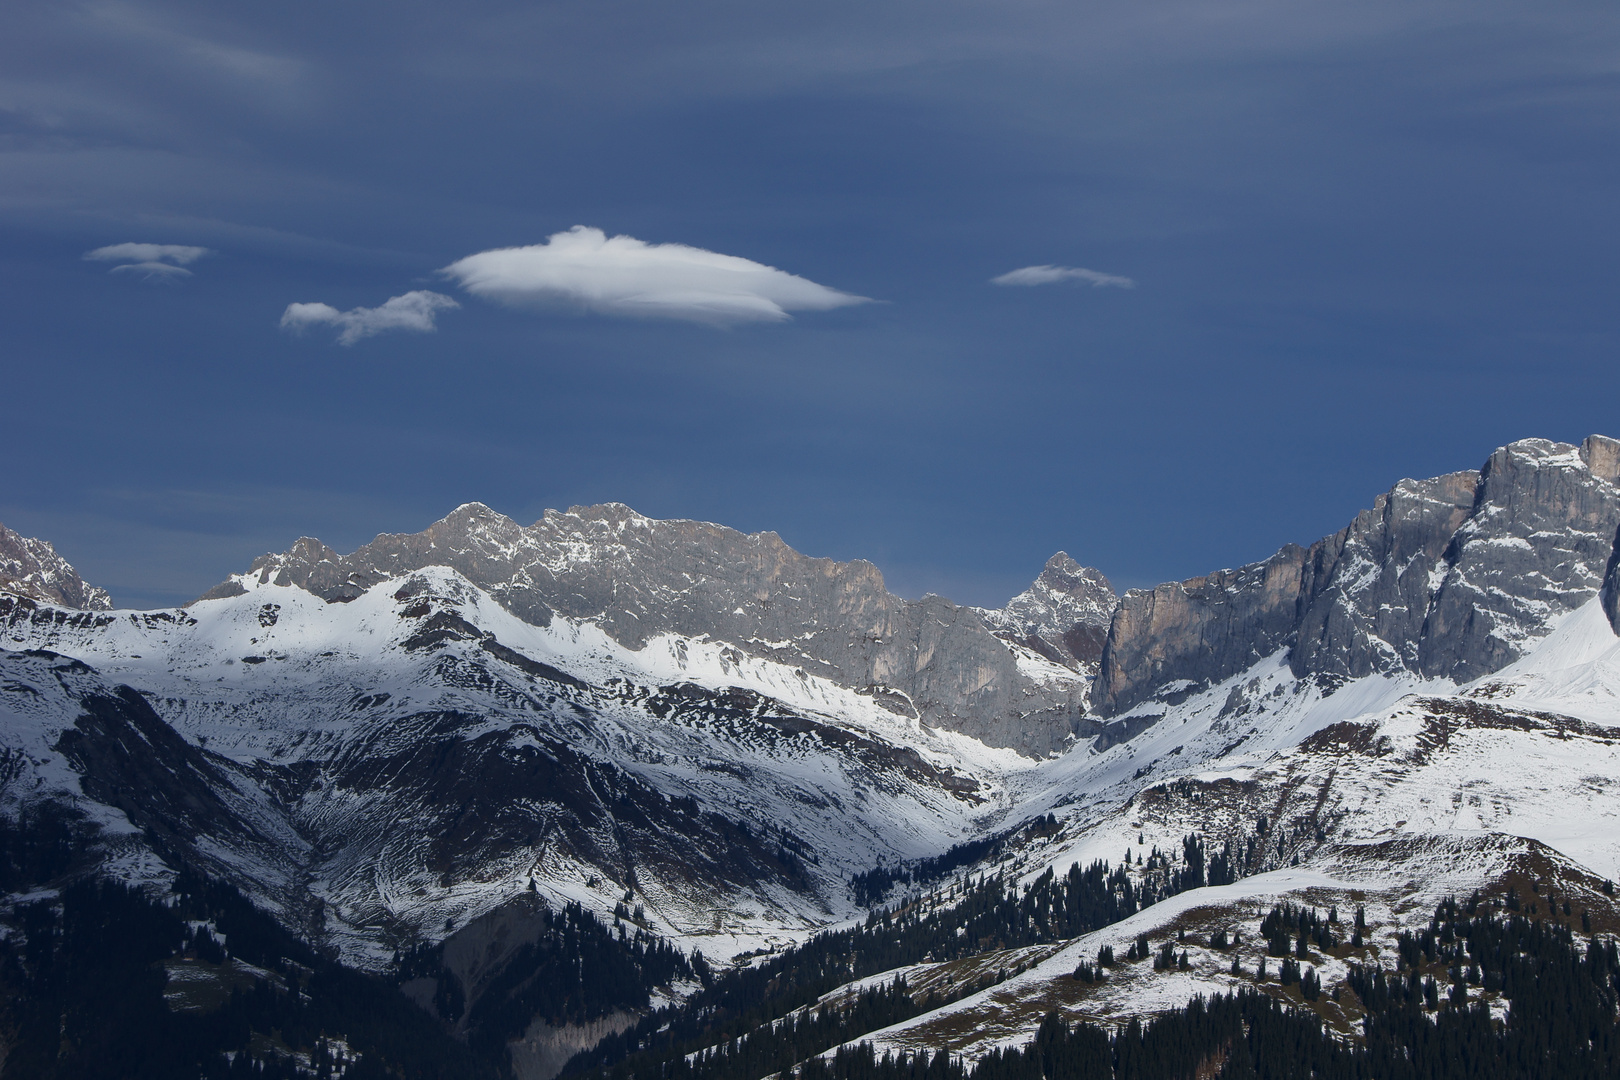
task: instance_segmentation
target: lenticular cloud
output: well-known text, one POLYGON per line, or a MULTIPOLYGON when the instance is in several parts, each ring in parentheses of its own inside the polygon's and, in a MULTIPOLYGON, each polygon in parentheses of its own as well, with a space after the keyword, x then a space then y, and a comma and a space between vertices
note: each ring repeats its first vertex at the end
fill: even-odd
POLYGON ((84 255, 85 260, 148 263, 164 263, 186 265, 212 252, 207 248, 185 245, 141 243, 121 243, 94 249, 84 255))
POLYGON ((1084 282, 1094 287, 1116 287, 1129 289, 1135 287, 1135 282, 1130 278, 1083 268, 1052 265, 1047 264, 1020 268, 991 279, 992 284, 1004 286, 1035 286, 1070 281, 1084 282))
POLYGON ((475 296, 517 306, 542 305, 574 306, 606 315, 679 319, 719 325, 789 319, 793 311, 820 311, 868 302, 866 298, 831 289, 801 277, 747 259, 674 243, 652 244, 624 235, 609 237, 600 229, 577 226, 551 236, 544 244, 484 251, 461 259, 441 271, 475 296))
POLYGON ((192 276, 192 271, 185 269, 186 265, 212 253, 210 249, 196 246, 129 242, 105 246, 85 253, 83 258, 88 261, 118 262, 123 264, 111 268, 110 273, 136 276, 148 281, 175 281, 192 276))
POLYGON ((376 308, 357 307, 348 311, 341 311, 325 303, 293 303, 287 307, 280 321, 282 330, 301 331, 315 325, 331 325, 339 328, 338 343, 347 346, 367 337, 389 330, 405 330, 419 332, 434 332, 436 315, 439 311, 458 308, 459 304, 451 297, 425 290, 416 290, 391 298, 376 308))

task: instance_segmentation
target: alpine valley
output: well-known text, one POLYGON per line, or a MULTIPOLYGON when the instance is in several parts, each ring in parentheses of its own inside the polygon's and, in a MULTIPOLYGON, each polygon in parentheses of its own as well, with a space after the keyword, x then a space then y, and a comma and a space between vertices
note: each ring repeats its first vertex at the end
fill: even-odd
POLYGON ((1026 591, 996 611, 889 594, 876 566, 806 557, 773 534, 646 518, 619 503, 549 512, 527 527, 473 502, 413 535, 385 535, 347 555, 304 537, 174 610, 119 610, 45 542, 0 529, 0 1060, 4 1077, 277 1076, 869 1080, 1132 1077, 1616 1075, 1620 843, 1620 441, 1594 435, 1577 446, 1533 438, 1501 447, 1478 469, 1396 484, 1334 535, 1239 568, 1117 595, 1104 575, 1058 552, 1026 591))

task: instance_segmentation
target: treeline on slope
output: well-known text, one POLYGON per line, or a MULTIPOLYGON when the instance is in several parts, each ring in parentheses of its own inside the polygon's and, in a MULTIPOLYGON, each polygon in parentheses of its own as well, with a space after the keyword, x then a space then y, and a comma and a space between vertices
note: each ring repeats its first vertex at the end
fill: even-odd
POLYGON ((0 821, 0 882, 11 895, 59 887, 51 898, 16 906, 0 944, 0 1045, 9 1044, 0 1078, 300 1076, 340 1074, 358 1080, 373 1076, 494 1078, 511 1072, 506 1043, 538 1016, 559 1024, 593 1019, 618 1010, 645 1010, 653 989, 708 975, 700 955, 690 960, 667 942, 630 923, 627 909, 611 928, 576 904, 554 912, 533 896, 539 939, 514 951, 463 1016, 462 988, 443 970, 442 945, 397 957, 395 983, 350 969, 299 940, 229 885, 182 873, 165 902, 115 882, 84 876, 98 858, 99 829, 68 812, 46 805, 0 821), (444 1024, 432 1023, 396 986, 407 978, 438 973, 437 1011, 444 1024))
POLYGON ((444 965, 442 943, 399 956, 395 965, 398 982, 425 976, 436 979, 435 1010, 441 1019, 456 1028, 476 1054, 493 1068, 506 1069, 508 1041, 519 1036, 536 1017, 556 1026, 584 1023, 618 1011, 647 1009, 652 991, 681 979, 694 980, 708 972, 700 953, 690 960, 669 943, 639 927, 630 930, 630 912, 621 905, 611 929, 575 902, 555 912, 535 897, 535 916, 541 924, 535 941, 519 946, 489 979, 469 1007, 457 979, 444 965))
MULTIPOLYGON (((972 1067, 943 1051, 878 1055, 869 1043, 841 1047, 829 1057, 808 1059, 783 1080, 1294 1080, 1544 1080, 1606 1080, 1620 1074, 1620 956, 1613 940, 1580 939, 1566 926, 1487 908, 1476 899, 1463 906, 1449 900, 1438 907, 1427 929, 1401 934, 1395 970, 1353 965, 1347 985, 1363 1015, 1360 1043, 1336 1039, 1316 1012, 1293 1007, 1257 988, 1193 1001, 1145 1024, 1135 1018, 1115 1036, 1090 1023, 1068 1023, 1054 1012, 1044 1020, 1032 1042, 1021 1048, 994 1050, 972 1067), (1503 1019, 1493 1017, 1487 997, 1503 998, 1509 1006, 1503 1019)), ((716 1078, 723 1074, 693 1071, 682 1076, 716 1078)))
POLYGON ((1501 917, 1482 912, 1477 898, 1462 907, 1452 901, 1440 906, 1428 927, 1398 936, 1398 967, 1392 974, 1376 969, 1353 969, 1349 984, 1367 1008, 1366 1052, 1375 1074, 1398 1079, 1401 1062, 1414 1056, 1467 1063, 1471 1075, 1486 1079, 1550 1075, 1568 1079, 1620 1076, 1620 1033, 1615 1022, 1620 1002, 1620 955, 1613 940, 1589 939, 1583 944, 1571 929, 1556 922, 1514 914, 1501 917), (1481 997, 1498 995, 1511 1003, 1505 1024, 1494 1021, 1481 997))
MULTIPOLYGON (((1229 839, 1220 851, 1208 856, 1207 870, 1204 840, 1195 834, 1183 839, 1183 859, 1179 868, 1171 856, 1155 847, 1149 855, 1136 855, 1134 864, 1140 867, 1141 890, 1149 903, 1194 887, 1229 884, 1265 863, 1268 849, 1263 840, 1268 831, 1267 818, 1257 820, 1260 840, 1242 833, 1235 843, 1229 839)), ((1056 817, 1048 813, 1014 832, 956 844, 939 856, 875 867, 851 876, 851 895, 860 906, 871 907, 883 903, 896 885, 926 886, 941 880, 962 867, 999 857, 1014 834, 1030 838, 1054 834, 1059 827, 1056 817)), ((1122 866, 1133 865, 1131 852, 1125 852, 1122 866)))
POLYGON ((1003 835, 957 843, 940 855, 906 862, 890 866, 881 864, 869 870, 853 875, 850 882, 851 895, 855 902, 864 907, 871 907, 882 903, 896 884, 927 885, 941 880, 956 870, 999 855, 1007 838, 1003 835))
MULTIPOLYGON (((852 1000, 839 1005, 795 1012, 740 1037, 703 1050, 689 1057, 677 1055, 658 1064, 659 1075, 670 1077, 748 1077, 752 1080, 775 1075, 822 1051, 915 1016, 948 1002, 943 1000, 914 1001, 903 976, 886 984, 862 989, 852 1000)), ((632 1065, 621 1061, 611 1070, 614 1077, 629 1077, 632 1065)), ((651 1063, 643 1062, 633 1075, 643 1075, 651 1063)))
POLYGON ((105 880, 83 880, 63 887, 55 898, 21 905, 14 911, 12 932, 0 945, 0 1013, 9 1047, 2 1074, 6 1079, 105 1080, 182 1077, 250 1077, 266 1080, 342 1072, 348 1080, 390 1076, 406 1078, 483 1078, 495 1074, 383 980, 354 971, 312 951, 230 887, 182 875, 169 905, 156 902, 136 889, 105 880), (199 1008, 176 1010, 165 997, 172 975, 191 976, 179 989, 208 985, 216 999, 199 1008))
MULTIPOLYGON (((79 814, 52 802, 23 806, 15 818, 0 815, 0 894, 12 894, 39 883, 57 879, 75 869, 89 864, 91 852, 99 834, 99 828, 79 814)), ((23 750, 0 748, 0 780, 4 779, 23 750)))
MULTIPOLYGON (((719 1074, 731 1075, 732 1063, 778 1062, 777 1068, 922 1012, 925 1005, 891 986, 843 1005, 829 1004, 807 1016, 784 1019, 848 982, 921 962, 943 962, 994 951, 1062 941, 1112 924, 1182 890, 1230 882, 1235 863, 1231 843, 1210 859, 1200 836, 1185 837, 1180 864, 1155 849, 1136 875, 1098 860, 1084 870, 1076 863, 1061 877, 1052 868, 1021 890, 1005 876, 985 874, 948 887, 932 903, 911 903, 872 912, 862 927, 822 934, 760 964, 710 977, 702 990, 680 1006, 657 1011, 629 1029, 574 1057, 562 1076, 601 1071, 642 1080, 683 1074, 689 1055, 703 1054, 719 1074)), ((1036 836, 1055 827, 1055 821, 1041 818, 1026 828, 1036 836)))

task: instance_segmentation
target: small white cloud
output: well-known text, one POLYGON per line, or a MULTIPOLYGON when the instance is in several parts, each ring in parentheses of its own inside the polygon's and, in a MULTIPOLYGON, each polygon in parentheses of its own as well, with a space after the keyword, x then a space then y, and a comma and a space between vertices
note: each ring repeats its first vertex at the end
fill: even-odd
POLYGON ((992 284, 1004 286, 1035 286, 1068 281, 1084 282, 1096 287, 1134 288, 1136 283, 1133 279, 1083 268, 1051 265, 1038 265, 1017 269, 991 279, 992 284))
POLYGON ((102 247, 88 252, 83 256, 84 260, 121 262, 130 261, 137 263, 160 263, 175 266, 184 266, 212 253, 209 249, 195 246, 141 243, 122 243, 102 247))
POLYGON ((367 337, 389 330, 433 332, 438 311, 454 309, 460 306, 453 298, 426 290, 416 290, 391 298, 376 308, 358 307, 345 312, 324 303, 293 303, 288 306, 280 321, 280 328, 298 333, 314 325, 331 325, 339 328, 338 343, 347 346, 367 337))
POLYGON ((720 325, 744 322, 787 320, 790 312, 827 310, 870 301, 750 260, 675 243, 652 244, 624 235, 609 237, 600 229, 579 226, 550 236, 544 244, 485 251, 459 260, 440 271, 476 296, 515 306, 573 306, 613 316, 669 318, 720 325))

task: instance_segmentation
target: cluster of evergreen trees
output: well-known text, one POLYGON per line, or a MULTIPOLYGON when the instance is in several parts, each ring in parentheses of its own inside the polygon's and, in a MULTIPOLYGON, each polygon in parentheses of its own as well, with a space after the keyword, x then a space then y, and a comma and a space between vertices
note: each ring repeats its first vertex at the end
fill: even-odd
POLYGON ((536 1016, 555 1025, 586 1022, 617 1011, 646 1009, 653 990, 707 972, 700 954, 692 960, 664 940, 638 927, 632 930, 621 916, 611 929, 576 902, 556 912, 541 904, 536 915, 543 924, 537 940, 514 949, 484 986, 468 1012, 456 977, 442 966, 443 945, 423 948, 395 958, 396 981, 428 976, 437 979, 436 1010, 447 1022, 458 1023, 472 1051, 495 1068, 505 1063, 507 1042, 522 1033, 536 1016))
POLYGON ((139 1080, 177 1077, 270 1079, 334 1070, 334 1035, 358 1052, 359 1060, 346 1064, 345 1078, 482 1078, 496 1075, 391 986, 312 952, 229 887, 183 876, 173 905, 163 905, 119 883, 91 880, 69 885, 53 900, 21 905, 15 913, 15 932, 0 944, 0 987, 4 991, 3 1022, 11 1041, 3 1076, 57 1080, 139 1080), (166 963, 217 964, 235 957, 263 972, 232 991, 219 1007, 208 1011, 174 1011, 165 999, 166 963))
POLYGON ((892 866, 880 865, 870 870, 855 874, 851 879, 851 894, 857 904, 868 908, 882 903, 896 884, 925 885, 942 879, 955 870, 998 855, 1006 839, 1003 835, 955 844, 941 855, 892 866))
POLYGON ((651 992, 680 978, 693 979, 695 970, 686 956, 663 940, 638 927, 632 935, 620 921, 616 936, 593 915, 574 903, 558 913, 544 912, 548 931, 537 941, 516 950, 475 1003, 465 1025, 470 1047, 494 1064, 504 1062, 507 1041, 521 1033, 536 1016, 554 1024, 586 1021, 620 1010, 643 1010, 648 1006, 651 992))
POLYGON ((793 1080, 1196 1080, 1265 1080, 1306 1077, 1316 1080, 1363 1080, 1353 1056, 1328 1034, 1315 1014, 1293 1010, 1254 990, 1209 999, 1195 998, 1184 1008, 1144 1023, 1134 1019, 1116 1036, 1088 1023, 1069 1024, 1055 1013, 1046 1016, 1033 1041, 1021 1048, 994 1050, 972 1068, 944 1051, 877 1055, 869 1044, 841 1048, 829 1058, 806 1062, 794 1072, 793 1080))
MULTIPOLYGON (((89 879, 65 886, 56 898, 18 906, 11 919, 14 932, 0 942, 0 1038, 12 1038, 3 1076, 52 1078, 243 1077, 269 1079, 341 1074, 349 1080, 383 1077, 495 1078, 509 1071, 507 1043, 537 1015, 558 1023, 590 1019, 620 1009, 645 1009, 652 989, 708 973, 665 941, 622 923, 611 929, 578 905, 538 912, 546 925, 538 940, 515 951, 463 1018, 459 986, 442 968, 441 946, 398 957, 396 982, 419 975, 438 975, 440 1017, 461 1026, 464 1043, 426 1015, 387 981, 360 973, 310 949, 228 885, 183 874, 167 904, 115 882, 89 879), (206 1009, 171 1009, 166 968, 178 966, 213 986, 213 1000, 206 1009), (358 1053, 358 1060, 345 1060, 344 1045, 358 1053)), ((80 853, 46 829, 36 841, 6 849, 48 853, 33 866, 72 862, 80 853)))
MULTIPOLYGON (((595 1071, 617 1080, 753 1080, 799 1063, 792 1080, 1063 1080, 1082 1078, 1191 1080, 1195 1075, 1233 1080, 1310 1076, 1325 1080, 1448 1080, 1455 1078, 1591 1077, 1620 1075, 1616 1011, 1620 1004, 1620 959, 1612 942, 1576 942, 1569 927, 1525 918, 1504 908, 1482 910, 1478 901, 1442 904, 1429 927, 1398 938, 1398 970, 1355 967, 1340 1006, 1363 1017, 1364 1045, 1348 1045, 1333 1036, 1313 1011, 1293 1009, 1260 989, 1193 1002, 1184 1009, 1111 1036, 1097 1028, 1049 1017, 1032 1045, 993 1053, 971 1069, 942 1052, 877 1056, 868 1044, 846 1045, 864 1032, 897 1023, 945 1003, 912 1001, 902 980, 867 990, 850 1003, 768 1020, 770 1004, 703 1030, 686 1027, 687 1037, 609 1056, 581 1055, 568 1071, 595 1071), (1510 1005, 1507 1022, 1493 1021, 1479 994, 1498 994, 1510 1005), (843 1047, 826 1059, 817 1056, 834 1046, 843 1047)), ((1339 914, 1285 904, 1274 908, 1259 928, 1271 954, 1281 957, 1280 983, 1297 986, 1307 1006, 1323 997, 1320 977, 1299 960, 1339 946, 1339 914)), ((1032 927, 1034 911, 1045 909, 1048 927, 1057 922, 1059 880, 1048 875, 1019 898, 1032 927)), ((1186 967, 1174 940, 1154 948, 1143 939, 1133 944, 1129 959, 1154 958, 1155 969, 1186 967)), ((907 913, 875 912, 863 933, 881 936, 911 921, 907 913)), ((715 991, 741 971, 715 981, 704 1013, 716 1022, 726 1014, 715 991)), ((781 989, 794 968, 783 956, 768 975, 768 987, 781 989)), ((1098 979, 1114 957, 1099 955, 1098 965, 1082 964, 1076 978, 1098 979)), ((1006 888, 997 878, 986 878, 973 889, 1006 888)), ((1365 930, 1364 910, 1355 912, 1355 937, 1365 930)), ((663 1026, 666 1035, 684 1028, 677 1019, 663 1026)))
MULTIPOLYGON (((1260 936, 1267 941, 1268 954, 1275 957, 1287 957, 1291 955, 1303 960, 1309 958, 1313 942, 1318 952, 1326 952, 1340 943, 1336 933, 1339 920, 1336 906, 1330 909, 1325 918, 1316 909, 1299 907, 1286 902, 1271 911, 1260 925, 1260 936)), ((1357 930, 1365 928, 1364 909, 1357 909, 1357 930)))
MULTIPOLYGON (((385 981, 356 971, 310 949, 229 886, 188 875, 180 878, 168 905, 118 883, 92 879, 69 885, 53 900, 21 905, 12 916, 15 932, 0 944, 0 1030, 15 1033, 3 1076, 54 1078, 235 1077, 276 1078, 340 1073, 351 1080, 379 1077, 496 1078, 509 1070, 506 1042, 538 1015, 559 1023, 590 1019, 618 1009, 645 1009, 651 989, 699 974, 685 955, 642 929, 609 928, 578 905, 539 913, 547 925, 539 940, 516 951, 475 1002, 459 1041, 385 981), (186 965, 219 987, 217 1008, 175 1011, 166 999, 167 966, 186 965), (335 1047, 352 1046, 359 1060, 342 1060, 335 1047)), ((440 1015, 453 1023, 462 1019, 459 987, 443 970, 439 947, 398 958, 399 978, 438 974, 440 1015)))
MULTIPOLYGON (((947 888, 936 903, 916 902, 873 911, 862 928, 822 934, 761 964, 709 979, 703 991, 682 1006, 654 1013, 629 1031, 609 1038, 571 1061, 564 1077, 607 1069, 617 1076, 674 1080, 692 1075, 731 1076, 736 1061, 777 1061, 819 1038, 828 1039, 815 1053, 916 1014, 922 1006, 888 997, 883 1010, 866 1005, 844 1017, 835 1009, 806 1021, 782 1019, 847 982, 920 962, 952 960, 993 951, 1062 941, 1113 924, 1175 893, 1209 884, 1227 884, 1245 865, 1230 842, 1210 858, 1199 835, 1185 836, 1179 861, 1157 850, 1126 862, 1140 867, 1136 872, 1098 860, 1085 869, 1076 863, 1061 877, 1052 868, 1021 890, 1004 875, 984 875, 947 888)), ((916 864, 906 874, 869 872, 861 888, 876 889, 953 868, 961 852, 955 848, 937 864, 916 864)), ((1186 966, 1186 956, 1171 953, 1167 964, 1186 966)), ((1028 829, 1055 828, 1055 822, 1039 820, 1028 829)), ((975 985, 960 988, 962 994, 980 989, 975 985)), ((1098 966, 1113 963, 1111 953, 1098 966)), ((1099 978, 1098 967, 1086 973, 1099 978)))
MULTIPOLYGON (((1144 905, 1193 888, 1229 884, 1253 872, 1255 867, 1267 864, 1267 847, 1244 835, 1224 843, 1221 850, 1209 855, 1202 837, 1195 833, 1183 838, 1180 863, 1156 846, 1146 856, 1126 851, 1120 866, 1126 869, 1137 865, 1137 888, 1144 905)), ((1012 834, 998 836, 957 844, 941 855, 892 866, 879 866, 851 877, 851 893, 857 903, 870 908, 883 903, 896 884, 926 885, 943 879, 958 868, 998 856, 1012 834)), ((1029 837, 1057 832, 1058 826, 1055 816, 1049 814, 1024 826, 1020 834, 1029 837)), ((1262 831, 1267 828, 1263 817, 1257 822, 1262 831)))
POLYGON ((1440 906, 1428 927, 1399 935, 1397 970, 1355 969, 1348 983, 1366 1007, 1366 1055, 1377 1074, 1400 1078, 1401 1061, 1453 1059, 1471 1075, 1486 1079, 1540 1076, 1576 1079, 1620 1076, 1620 1032, 1615 1028, 1620 999, 1620 958, 1613 940, 1580 940, 1570 928, 1550 920, 1485 910, 1476 899, 1463 906, 1451 901, 1440 906), (1495 994, 1511 1002, 1505 1023, 1494 1020, 1481 996, 1495 994))
MULTIPOLYGON (((1061 941, 1119 921, 1161 894, 1144 897, 1123 868, 1112 870, 1100 860, 1083 870, 1077 863, 1061 878, 1050 869, 1024 890, 1002 875, 984 875, 949 888, 935 904, 915 903, 872 912, 862 927, 822 934, 763 963, 710 978, 705 988, 683 1005, 653 1013, 631 1029, 608 1039, 572 1060, 565 1076, 616 1065, 626 1074, 654 1075, 668 1063, 745 1036, 761 1041, 773 1037, 761 1030, 847 982, 920 962, 951 960, 997 950, 1061 941)), ((864 1034, 840 1020, 846 1039, 864 1034)))
POLYGON ((865 988, 846 1005, 792 1013, 772 1024, 764 1025, 744 1036, 701 1051, 691 1056, 675 1056, 660 1064, 659 1074, 667 1080, 693 1080, 723 1076, 747 1076, 756 1080, 785 1070, 829 1048, 913 1017, 943 1002, 915 1002, 903 977, 881 986, 865 988))
POLYGON ((1427 929, 1401 935, 1397 970, 1354 966, 1344 1003, 1360 1013, 1364 1040, 1353 1044, 1334 1037, 1314 1011, 1293 1008, 1254 988, 1192 1002, 1145 1024, 1135 1019, 1115 1036, 1087 1023, 1069 1024, 1055 1013, 1046 1017, 1033 1041, 1022 1048, 992 1051, 972 1068, 943 1051, 881 1055, 865 1042, 801 1064, 790 1080, 1279 1080, 1304 1077, 1320 1080, 1593 1080, 1620 1076, 1620 956, 1613 941, 1579 940, 1568 927, 1479 904, 1442 903, 1427 929), (1479 995, 1497 993, 1508 1002, 1507 1018, 1497 1021, 1479 995), (1441 979, 1450 982, 1449 993, 1438 992, 1441 979))
MULTIPOLYGON (((7 894, 23 890, 37 883, 54 880, 87 863, 89 851, 98 831, 92 823, 53 802, 24 806, 15 819, 0 815, 0 893, 7 894)), ((0 749, 0 779, 6 775, 10 757, 22 754, 20 750, 0 749)))
MULTIPOLYGON (((700 992, 573 1060, 565 1074, 616 1080, 751 1080, 781 1072, 786 1080, 1255 1080, 1302 1076, 1323 1080, 1518 1080, 1546 1076, 1583 1080, 1620 1076, 1620 956, 1613 941, 1577 937, 1569 899, 1529 901, 1443 903, 1427 926, 1399 935, 1395 968, 1357 967, 1333 996, 1342 1012, 1360 1020, 1363 1038, 1353 1045, 1333 1036, 1311 1008, 1324 992, 1307 959, 1342 944, 1340 913, 1279 904, 1259 926, 1285 986, 1297 984, 1306 1009, 1286 1007, 1260 968, 1255 988, 1216 997, 1114 1033, 1048 1016, 1032 1044, 992 1053, 972 1067, 944 1052, 879 1055, 859 1038, 947 1003, 945 998, 919 1000, 899 978, 819 1008, 803 1008, 838 986, 903 966, 1067 939, 1123 919, 1171 892, 1224 882, 1253 864, 1255 843, 1228 844, 1212 855, 1191 835, 1176 859, 1158 852, 1112 869, 1104 862, 1045 874, 1023 889, 999 874, 968 878, 933 899, 872 911, 863 926, 820 936, 755 966, 718 973, 636 926, 627 908, 610 928, 576 905, 543 913, 540 939, 515 953, 467 1009, 436 947, 398 958, 398 980, 431 973, 440 979, 439 1015, 460 1027, 465 1043, 428 1019, 393 986, 316 953, 226 885, 184 875, 166 904, 112 882, 81 880, 49 900, 18 906, 0 946, 0 1034, 10 1041, 3 1077, 276 1079, 296 1076, 495 1078, 510 1073, 505 1043, 538 1015, 560 1024, 648 1006, 652 989, 686 977, 702 982, 700 992), (176 1012, 165 999, 166 966, 233 974, 214 1008, 176 1012), (1510 1006, 1503 1021, 1487 1004, 1500 998, 1510 1006)), ((80 824, 61 817, 0 827, 0 877, 14 885, 73 870, 83 853, 80 824)), ((1161 969, 1187 966, 1178 942, 1140 939, 1127 956, 1161 969)), ((1075 978, 1100 979, 1115 960, 1107 948, 1075 978)), ((1003 970, 953 992, 959 997, 1008 976, 1003 970)), ((1357 909, 1350 944, 1359 945, 1367 924, 1357 909)), ((1222 929, 1209 942, 1216 950, 1238 943, 1222 929)))

